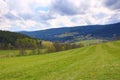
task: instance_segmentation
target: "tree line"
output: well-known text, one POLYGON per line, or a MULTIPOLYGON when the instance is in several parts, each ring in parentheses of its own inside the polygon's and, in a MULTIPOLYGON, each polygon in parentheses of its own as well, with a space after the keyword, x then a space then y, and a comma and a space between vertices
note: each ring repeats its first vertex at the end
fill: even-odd
POLYGON ((26 52, 27 50, 31 50, 31 54, 28 54, 31 55, 41 54, 55 52, 67 50, 77 48, 83 47, 84 45, 83 44, 79 44, 67 43, 54 42, 44 41, 31 39, 25 38, 23 39, 18 39, 16 42, 17 49, 19 50, 19 55, 28 55, 26 52))
POLYGON ((83 47, 83 44, 79 44, 67 43, 53 42, 39 40, 35 39, 27 38, 23 38, 21 39, 17 39, 14 44, 13 46, 11 43, 8 43, 7 45, 3 43, 0 43, 0 49, 16 50, 19 50, 19 56, 30 55, 34 55, 39 54, 48 53, 62 51, 71 49, 83 47), (28 55, 28 52, 27 51, 30 51, 28 55))

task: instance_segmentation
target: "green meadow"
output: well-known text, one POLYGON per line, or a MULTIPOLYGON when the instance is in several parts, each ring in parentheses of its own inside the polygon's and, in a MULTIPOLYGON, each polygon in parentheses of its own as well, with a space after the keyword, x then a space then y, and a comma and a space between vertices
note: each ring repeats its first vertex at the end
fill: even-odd
POLYGON ((85 40, 77 42, 74 43, 78 44, 82 44, 81 43, 86 46, 94 44, 97 44, 98 42, 98 44, 102 42, 103 42, 103 40, 97 39, 94 39, 90 40, 85 40))
MULTIPOLYGON (((18 57, 14 57, 10 58, 11 57, 5 58, 0 58, 0 80, 120 80, 120 41, 114 41, 116 42, 105 43, 97 45, 90 46, 71 50, 58 52, 46 54, 29 56, 18 57)), ((0 51, 0 56, 1 54, 14 53, 18 54, 16 53, 18 52, 10 50, 8 51, 0 51)))

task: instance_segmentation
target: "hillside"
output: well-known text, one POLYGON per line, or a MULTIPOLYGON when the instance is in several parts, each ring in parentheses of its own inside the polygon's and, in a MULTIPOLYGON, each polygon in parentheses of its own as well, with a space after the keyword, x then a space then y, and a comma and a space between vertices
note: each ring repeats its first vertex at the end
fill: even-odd
POLYGON ((86 47, 82 48, 65 51, 56 53, 41 55, 24 57, 6 58, 1 58, 0 61, 0 80, 40 80, 119 80, 120 78, 120 41, 116 41, 116 42, 107 43, 103 44, 86 47))
POLYGON ((115 23, 117 24, 100 25, 95 25, 85 26, 69 27, 58 28, 43 30, 37 31, 27 32, 23 31, 19 33, 21 33, 35 38, 39 38, 44 40, 53 41, 68 42, 74 42, 82 40, 96 39, 107 40, 113 40, 120 37, 120 23, 115 23))
POLYGON ((3 48, 4 48, 4 49, 8 47, 8 44, 12 45, 10 46, 15 46, 15 41, 16 43, 17 39, 21 39, 26 38, 33 39, 31 37, 21 34, 13 32, 7 31, 0 31, 0 49, 3 48))

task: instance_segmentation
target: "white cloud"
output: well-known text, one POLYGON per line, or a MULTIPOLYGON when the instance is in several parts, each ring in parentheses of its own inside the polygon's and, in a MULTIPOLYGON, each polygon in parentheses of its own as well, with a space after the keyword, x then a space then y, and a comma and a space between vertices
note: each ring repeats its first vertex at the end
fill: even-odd
POLYGON ((71 21, 71 17, 69 16, 58 16, 54 19, 48 20, 48 23, 55 28, 57 27, 70 26, 74 26, 75 24, 71 21))
POLYGON ((2 0, 0 0, 0 17, 4 16, 3 15, 8 13, 8 5, 2 0))
POLYGON ((110 0, 110 3, 109 0, 70 0, 0 0, 0 29, 5 30, 10 30, 14 31, 19 30, 31 30, 29 31, 35 30, 60 27, 73 26, 91 25, 98 24, 106 24, 118 22, 120 21, 120 10, 118 5, 119 1, 120 0, 110 0))

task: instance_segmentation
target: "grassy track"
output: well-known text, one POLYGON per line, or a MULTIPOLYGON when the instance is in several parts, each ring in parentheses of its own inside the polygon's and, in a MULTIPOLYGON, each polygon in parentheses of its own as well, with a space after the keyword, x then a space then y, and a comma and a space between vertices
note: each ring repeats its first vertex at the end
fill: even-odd
POLYGON ((25 57, 5 58, 1 58, 0 61, 0 80, 120 80, 120 41, 116 41, 116 42, 109 43, 86 47, 83 48, 70 50, 61 52, 48 54, 42 55, 29 56, 25 57))

